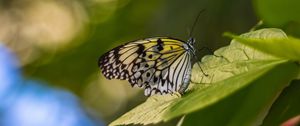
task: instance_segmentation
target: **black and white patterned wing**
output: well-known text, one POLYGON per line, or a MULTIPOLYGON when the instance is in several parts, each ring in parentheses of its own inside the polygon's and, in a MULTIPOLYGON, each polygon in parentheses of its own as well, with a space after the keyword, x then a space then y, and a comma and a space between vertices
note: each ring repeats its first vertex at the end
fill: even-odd
POLYGON ((152 38, 130 42, 115 48, 100 57, 98 64, 101 69, 104 76, 109 79, 115 79, 128 80, 132 86, 136 85, 140 87, 145 88, 145 95, 148 96, 159 93, 160 94, 165 94, 174 92, 179 90, 180 87, 183 83, 189 73, 191 69, 191 54, 184 47, 184 42, 180 40, 169 38, 164 38, 152 38))

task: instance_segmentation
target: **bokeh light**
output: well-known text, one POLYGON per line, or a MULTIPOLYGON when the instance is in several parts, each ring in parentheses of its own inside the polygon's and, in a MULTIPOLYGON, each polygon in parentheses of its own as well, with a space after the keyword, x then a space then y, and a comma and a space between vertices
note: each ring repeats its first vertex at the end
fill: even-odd
POLYGON ((3 126, 66 126, 83 126, 81 125, 89 126, 104 125, 100 119, 94 119, 86 113, 77 98, 73 94, 66 91, 49 87, 45 84, 41 82, 33 80, 29 80, 22 77, 20 70, 17 65, 17 61, 14 55, 7 49, 2 45, 0 45, 0 85, 0 97, 1 101, 0 106, 0 125, 3 126))
POLYGON ((16 57, 6 48, 0 43, 0 84, 0 98, 2 101, 2 107, 6 106, 11 97, 10 93, 15 91, 16 87, 18 87, 21 85, 22 79, 20 71, 18 67, 17 68, 18 64, 16 57))
POLYGON ((80 3, 76 1, 66 0, 62 1, 50 0, 46 1, 32 0, 15 0, 11 1, 6 1, 1 3, 0 14, 0 40, 4 41, 8 46, 16 52, 21 61, 21 65, 26 64, 32 62, 41 56, 43 52, 52 51, 56 51, 69 46, 79 45, 71 41, 71 40, 79 36, 81 32, 85 29, 85 26, 89 19, 88 18, 84 9, 80 3))

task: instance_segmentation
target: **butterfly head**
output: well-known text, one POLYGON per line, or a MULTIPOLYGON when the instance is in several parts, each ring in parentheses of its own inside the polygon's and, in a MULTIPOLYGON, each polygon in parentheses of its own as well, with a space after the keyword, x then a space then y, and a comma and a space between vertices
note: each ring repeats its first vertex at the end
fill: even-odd
POLYGON ((187 42, 190 46, 194 46, 196 40, 194 39, 196 38, 191 38, 193 37, 189 38, 187 42))
POLYGON ((189 48, 192 52, 195 52, 194 46, 196 41, 194 37, 193 39, 192 37, 188 39, 187 44, 189 48))

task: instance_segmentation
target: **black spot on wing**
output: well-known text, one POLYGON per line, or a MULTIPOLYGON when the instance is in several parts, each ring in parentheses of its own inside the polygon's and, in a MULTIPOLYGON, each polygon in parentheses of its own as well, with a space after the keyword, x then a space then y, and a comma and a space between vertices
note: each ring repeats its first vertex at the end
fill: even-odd
POLYGON ((146 56, 146 52, 143 52, 142 55, 142 57, 145 57, 146 56))
POLYGON ((118 51, 119 53, 120 48, 124 46, 122 45, 120 46, 119 46, 107 52, 101 56, 99 57, 98 62, 98 68, 99 66, 101 69, 101 65, 103 68, 103 65, 107 64, 110 59, 113 58, 115 59, 117 63, 120 63, 119 59, 118 61, 119 56, 118 51), (112 56, 109 55, 112 54, 112 56))
POLYGON ((151 74, 148 72, 146 74, 147 77, 150 77, 151 74))
POLYGON ((123 69, 128 65, 123 64, 121 65, 121 69, 123 69))
POLYGON ((102 74, 108 79, 119 79, 123 80, 128 79, 129 75, 128 69, 127 71, 126 69, 127 65, 122 63, 123 62, 119 60, 120 55, 119 52, 122 49, 123 45, 121 45, 102 55, 98 60, 98 67, 100 67, 102 74))
POLYGON ((157 50, 160 51, 161 51, 165 48, 163 47, 164 45, 164 44, 162 40, 160 39, 157 40, 157 44, 156 47, 157 45, 157 50))
POLYGON ((162 44, 163 44, 163 41, 159 38, 158 37, 157 44, 157 45, 162 44))
POLYGON ((141 44, 136 45, 138 46, 138 50, 137 51, 138 55, 140 55, 144 53, 145 47, 141 44))
POLYGON ((155 82, 153 83, 156 83, 158 79, 157 77, 154 77, 153 81, 155 82))

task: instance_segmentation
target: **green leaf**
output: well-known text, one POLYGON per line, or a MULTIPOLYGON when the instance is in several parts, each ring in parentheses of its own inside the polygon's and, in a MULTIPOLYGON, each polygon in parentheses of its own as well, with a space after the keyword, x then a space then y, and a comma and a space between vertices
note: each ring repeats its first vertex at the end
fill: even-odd
MULTIPOLYGON (((269 74, 279 69, 280 72, 289 73, 279 79, 288 80, 285 76, 293 77, 294 71, 297 71, 295 64, 287 61, 261 52, 248 47, 233 40, 230 45, 222 48, 214 52, 220 57, 212 56, 207 56, 203 57, 201 67, 209 76, 204 76, 197 65, 194 65, 192 73, 192 81, 203 84, 191 84, 187 93, 182 98, 177 95, 151 96, 147 101, 128 112, 110 124, 111 125, 142 124, 157 123, 161 121, 168 121, 171 119, 184 115, 199 111, 203 111, 213 105, 219 104, 220 101, 225 100, 237 92, 239 92, 260 80, 264 80, 265 77, 269 78, 269 74)), ((282 31, 273 29, 265 29, 261 31, 255 31, 242 35, 255 38, 267 38, 284 37, 286 36, 282 31)), ((271 89, 268 94, 273 91, 279 88, 275 85, 274 87, 267 87, 271 89)), ((248 107, 244 104, 245 108, 242 107, 240 112, 243 112, 248 107)), ((266 96, 272 96, 271 94, 266 96)), ((213 114, 219 114, 218 112, 213 114)))
POLYGON ((296 61, 300 61, 300 39, 292 38, 294 37, 276 38, 251 38, 243 36, 239 36, 233 35, 229 33, 224 34, 227 36, 229 36, 235 39, 239 42, 266 53, 285 59, 296 61))
POLYGON ((292 22, 296 22, 300 23, 300 16, 299 14, 295 14, 295 12, 300 12, 300 7, 299 9, 300 3, 300 1, 298 0, 254 0, 254 5, 257 13, 260 17, 263 20, 268 24, 272 25, 273 26, 282 26, 288 23, 292 22))
POLYGON ((275 102, 270 110, 269 114, 268 115, 265 119, 263 125, 264 126, 272 126, 279 125, 291 118, 300 114, 300 108, 299 110, 300 102, 300 97, 299 93, 300 89, 300 80, 294 80, 290 85, 290 86, 283 90, 283 91, 276 101, 275 102))
POLYGON ((227 125, 231 126, 250 125, 260 125, 272 104, 277 97, 281 92, 297 74, 299 68, 296 64, 291 62, 287 62, 276 66, 270 64, 270 66, 266 65, 265 68, 257 69, 241 74, 220 82, 218 86, 215 85, 210 87, 214 87, 217 89, 208 88, 211 92, 206 91, 206 95, 200 94, 203 92, 199 92, 191 97, 187 96, 184 102, 179 102, 174 106, 174 110, 171 109, 171 115, 179 112, 186 111, 186 113, 190 113, 192 109, 196 106, 204 106, 208 102, 210 103, 215 97, 219 97, 232 91, 236 91, 233 94, 212 105, 195 112, 186 116, 183 125, 227 125), (243 88, 239 90, 235 88, 243 88), (184 103, 187 101, 189 103, 184 103))
MULTIPOLYGON (((202 60, 202 64, 207 74, 212 75, 207 77, 203 75, 203 74, 197 65, 194 65, 192 76, 192 81, 194 82, 211 83, 219 81, 240 73, 246 72, 250 69, 256 68, 258 66, 266 64, 275 60, 279 60, 278 58, 249 47, 235 40, 232 40, 230 45, 219 49, 215 51, 214 55, 205 56, 202 60), (223 56, 221 57, 215 57, 217 56, 223 56)), ((273 28, 269 28, 267 29, 263 29, 243 34, 242 36, 246 38, 286 38, 286 34, 282 30, 273 28)))
POLYGON ((144 124, 144 125, 152 123, 157 123, 163 120, 163 115, 170 106, 170 104, 174 103, 177 100, 178 96, 174 95, 166 95, 162 96, 158 95, 156 95, 149 98, 143 103, 130 111, 123 115, 118 119, 114 121, 110 124, 111 126, 115 125, 119 125, 138 124, 144 124))

